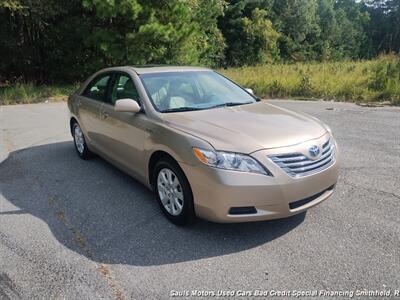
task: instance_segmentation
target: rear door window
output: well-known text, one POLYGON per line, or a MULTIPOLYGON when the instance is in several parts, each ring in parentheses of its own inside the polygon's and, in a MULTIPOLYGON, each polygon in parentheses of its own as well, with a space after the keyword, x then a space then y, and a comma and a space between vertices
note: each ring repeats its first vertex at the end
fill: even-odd
POLYGON ((117 100, 124 99, 131 99, 136 101, 139 102, 139 95, 137 91, 136 87, 133 81, 130 76, 125 74, 117 73, 115 76, 114 84, 111 91, 111 104, 114 105, 117 100))
POLYGON ((83 94, 83 96, 87 97, 91 99, 103 102, 106 100, 107 90, 111 75, 107 74, 108 75, 101 75, 97 77, 88 85, 83 94))

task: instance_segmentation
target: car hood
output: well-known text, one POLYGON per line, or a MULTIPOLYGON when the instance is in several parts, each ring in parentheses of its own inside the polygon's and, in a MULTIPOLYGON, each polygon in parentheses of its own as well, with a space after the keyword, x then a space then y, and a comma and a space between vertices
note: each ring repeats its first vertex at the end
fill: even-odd
POLYGON ((268 149, 294 145, 302 142, 320 137, 328 132, 323 123, 312 117, 303 114, 297 113, 266 103, 266 101, 255 102, 257 103, 230 107, 225 107, 205 110, 162 114, 162 118, 170 126, 200 138, 208 142, 217 150, 221 150, 248 153, 263 149, 268 149))

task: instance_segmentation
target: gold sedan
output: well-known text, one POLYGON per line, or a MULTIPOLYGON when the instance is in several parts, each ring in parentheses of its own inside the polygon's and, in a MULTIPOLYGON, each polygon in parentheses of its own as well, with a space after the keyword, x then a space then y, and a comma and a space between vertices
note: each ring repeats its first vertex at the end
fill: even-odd
POLYGON ((183 225, 196 216, 216 222, 240 222, 264 220, 287 217, 304 211, 331 196, 338 178, 338 149, 329 127, 312 117, 277 107, 257 98, 250 89, 244 89, 216 72, 205 68, 183 67, 132 67, 128 66, 104 69, 91 76, 78 91, 69 97, 70 127, 78 155, 86 160, 96 153, 141 182, 154 191, 163 212, 168 219, 176 224, 183 225))

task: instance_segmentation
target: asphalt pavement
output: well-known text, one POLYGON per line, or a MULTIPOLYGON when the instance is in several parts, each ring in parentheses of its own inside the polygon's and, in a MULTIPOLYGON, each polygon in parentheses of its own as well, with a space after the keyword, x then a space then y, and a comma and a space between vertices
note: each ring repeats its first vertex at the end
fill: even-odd
POLYGON ((64 298, 69 299, 167 299, 176 294, 185 295, 194 291, 208 299, 215 292, 236 293, 234 298, 254 298, 256 289, 262 292, 309 291, 345 291, 368 290, 391 291, 400 290, 400 109, 391 107, 376 108, 360 107, 355 104, 314 101, 270 101, 282 107, 305 112, 321 119, 331 127, 338 142, 341 154, 340 178, 334 196, 306 213, 282 220, 241 224, 217 224, 201 221, 184 228, 173 226, 162 216, 151 192, 134 180, 100 158, 85 162, 76 155, 69 132, 66 102, 28 105, 0 106, 0 249, 0 299, 64 298))

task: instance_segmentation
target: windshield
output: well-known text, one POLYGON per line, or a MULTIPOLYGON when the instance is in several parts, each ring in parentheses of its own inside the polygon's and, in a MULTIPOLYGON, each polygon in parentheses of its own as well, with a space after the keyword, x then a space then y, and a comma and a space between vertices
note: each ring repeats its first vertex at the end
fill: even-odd
POLYGON ((161 112, 189 111, 194 110, 208 109, 216 107, 240 105, 256 102, 254 98, 241 88, 224 77, 213 71, 189 71, 185 72, 168 72, 145 74, 139 75, 147 92, 147 93, 156 109, 161 112))

